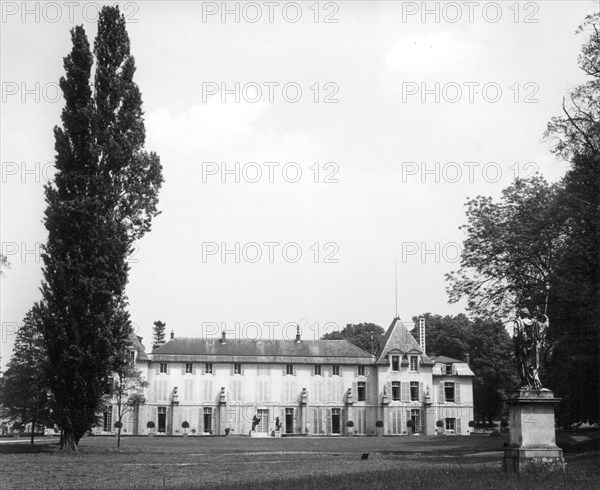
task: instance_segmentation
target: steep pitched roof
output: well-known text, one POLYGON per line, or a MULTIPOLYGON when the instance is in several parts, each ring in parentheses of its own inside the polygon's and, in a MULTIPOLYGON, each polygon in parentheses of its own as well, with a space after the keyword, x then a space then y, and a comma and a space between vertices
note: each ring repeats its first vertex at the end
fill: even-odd
POLYGON ((425 354, 416 340, 397 316, 392 322, 381 342, 377 354, 376 352, 377 364, 387 364, 389 361, 385 359, 386 354, 392 350, 396 350, 402 353, 413 352, 417 352, 423 356, 423 362, 432 362, 425 354))
POLYGON ((219 339, 189 338, 174 338, 153 350, 151 355, 153 361, 179 361, 190 360, 220 362, 274 362, 313 363, 317 361, 323 363, 348 364, 373 364, 374 356, 345 340, 303 340, 299 342, 287 340, 263 340, 229 339, 224 343, 219 339))

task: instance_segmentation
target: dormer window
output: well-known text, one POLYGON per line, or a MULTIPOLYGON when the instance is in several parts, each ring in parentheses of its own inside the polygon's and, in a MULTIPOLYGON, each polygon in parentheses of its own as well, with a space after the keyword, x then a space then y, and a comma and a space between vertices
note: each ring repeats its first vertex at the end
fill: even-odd
POLYGON ((446 364, 445 367, 445 374, 449 376, 452 375, 452 364, 446 364))
POLYGON ((414 371, 414 372, 418 371, 418 356, 412 355, 410 357, 410 371, 414 371))
POLYGON ((391 358, 391 367, 392 371, 399 371, 400 369, 400 356, 398 355, 392 355, 391 358))

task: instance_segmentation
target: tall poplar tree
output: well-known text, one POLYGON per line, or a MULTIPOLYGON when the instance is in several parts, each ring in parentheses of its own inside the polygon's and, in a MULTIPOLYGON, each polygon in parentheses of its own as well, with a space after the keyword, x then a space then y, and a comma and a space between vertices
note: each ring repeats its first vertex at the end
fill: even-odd
POLYGON ((135 67, 124 19, 118 8, 104 6, 99 14, 97 35, 92 53, 84 28, 79 25, 71 31, 73 49, 64 59, 65 76, 59 81, 66 103, 61 115, 62 127, 55 127, 56 172, 54 179, 45 188, 47 206, 45 217, 48 239, 43 256, 44 263, 43 302, 41 327, 48 354, 47 374, 52 396, 53 418, 62 430, 62 445, 65 450, 75 450, 80 439, 96 422, 105 394, 109 391, 111 373, 122 364, 131 329, 125 293, 129 269, 126 257, 132 252, 134 243, 150 230, 152 218, 157 215, 158 192, 163 182, 161 165, 157 154, 143 151, 145 139, 141 94, 133 79, 135 67))

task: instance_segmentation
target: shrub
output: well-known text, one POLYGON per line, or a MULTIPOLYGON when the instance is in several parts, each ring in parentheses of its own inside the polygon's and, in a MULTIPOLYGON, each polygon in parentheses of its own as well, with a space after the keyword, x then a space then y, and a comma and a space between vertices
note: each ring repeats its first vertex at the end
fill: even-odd
POLYGON ((468 422, 468 426, 472 428, 476 426, 476 425, 475 421, 472 420, 468 422))
POLYGON ((346 426, 350 428, 354 427, 354 422, 351 420, 349 420, 346 424, 346 426))
POLYGON ((123 427, 123 423, 120 421, 116 421, 114 425, 115 428, 119 429, 123 427))
POLYGON ((444 426, 444 422, 442 420, 438 420, 436 423, 436 426, 440 428, 442 428, 444 426))
POLYGON ((499 431, 497 430, 495 430, 491 432, 490 436, 493 437, 500 437, 501 435, 499 431))
POLYGON ((147 428, 151 429, 155 428, 155 422, 153 421, 148 421, 146 425, 147 427, 147 428))
POLYGON ((507 419, 505 418, 501 420, 500 426, 503 428, 505 428, 509 426, 509 423, 507 419))
POLYGON ((407 427, 412 428, 414 428, 414 422, 411 418, 411 420, 407 421, 407 427))
POLYGON ((186 421, 185 420, 182 424, 182 428, 186 429, 189 428, 189 423, 186 421))
POLYGON ((381 420, 377 420, 376 423, 376 427, 378 428, 382 428, 384 426, 384 422, 381 420))

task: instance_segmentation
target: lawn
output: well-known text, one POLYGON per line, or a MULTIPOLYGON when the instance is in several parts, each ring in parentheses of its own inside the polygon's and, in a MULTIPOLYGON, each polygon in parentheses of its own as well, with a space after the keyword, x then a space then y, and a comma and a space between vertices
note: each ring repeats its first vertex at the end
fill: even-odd
POLYGON ((600 484, 598 451, 566 454, 567 470, 566 474, 506 475, 501 471, 502 449, 507 437, 365 437, 264 439, 241 437, 123 437, 121 450, 117 450, 115 437, 95 437, 82 439, 78 453, 66 454, 58 451, 57 440, 41 439, 33 448, 24 441, 0 443, 0 488, 94 488, 158 489, 227 488, 291 488, 295 490, 314 488, 471 488, 475 489, 536 488, 547 490, 554 488, 598 488, 600 484), (368 460, 360 459, 368 452, 368 460))

